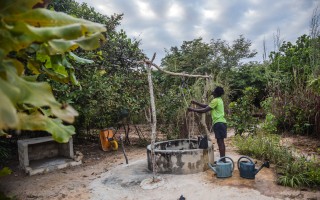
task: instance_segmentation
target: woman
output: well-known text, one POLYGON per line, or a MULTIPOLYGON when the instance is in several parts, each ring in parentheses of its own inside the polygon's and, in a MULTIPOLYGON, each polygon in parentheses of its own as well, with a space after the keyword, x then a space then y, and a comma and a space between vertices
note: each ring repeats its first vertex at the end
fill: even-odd
MULTIPOLYGON (((224 89, 223 88, 218 86, 213 90, 211 94, 212 94, 214 98, 209 104, 210 105, 203 104, 195 101, 191 101, 192 104, 195 104, 201 108, 193 108, 189 107, 188 110, 189 111, 200 113, 205 113, 209 111, 211 111, 211 115, 213 124, 213 131, 214 131, 217 142, 219 148, 220 158, 225 156, 225 152, 226 150, 224 140, 227 136, 227 129, 226 120, 224 116, 224 105, 223 101, 221 97, 224 93, 224 89)), ((222 162, 225 162, 225 159, 222 159, 222 162)))

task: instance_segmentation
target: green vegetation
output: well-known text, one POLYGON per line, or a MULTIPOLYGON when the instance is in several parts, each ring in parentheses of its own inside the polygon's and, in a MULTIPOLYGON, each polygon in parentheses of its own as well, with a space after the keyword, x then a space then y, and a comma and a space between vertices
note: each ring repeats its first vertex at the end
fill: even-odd
POLYGON ((1 192, 0 193, 0 199, 3 200, 14 200, 18 198, 12 197, 8 197, 1 192))
MULTIPOLYGON (((198 38, 191 41, 184 41, 180 47, 172 47, 166 51, 166 55, 162 62, 163 69, 173 72, 196 74, 207 74, 213 76, 210 80, 176 77, 163 74, 160 72, 154 72, 155 82, 156 98, 159 111, 159 116, 158 118, 160 126, 168 134, 172 132, 176 135, 168 138, 187 137, 187 117, 185 113, 186 109, 192 99, 201 102, 206 103, 210 101, 212 97, 210 94, 214 87, 219 85, 224 87, 226 94, 223 98, 226 105, 229 105, 229 98, 230 91, 229 86, 228 75, 232 69, 241 66, 240 59, 251 58, 257 53, 250 50, 251 42, 242 36, 237 39, 231 44, 219 39, 212 39, 210 43, 204 42, 202 38, 198 38)), ((199 134, 204 134, 206 129, 210 130, 210 117, 207 117, 207 124, 205 127, 200 123, 201 119, 201 115, 196 115, 195 120, 199 129, 194 131, 199 134)))
POLYGON ((278 135, 272 134, 259 134, 246 137, 241 137, 240 135, 233 137, 233 142, 238 148, 239 153, 245 155, 251 156, 258 159, 264 160, 268 160, 275 165, 278 175, 278 183, 285 186, 295 187, 310 186, 319 186, 319 180, 320 174, 319 165, 319 161, 315 159, 308 160, 303 156, 295 155, 293 148, 285 147, 280 145, 280 141, 281 137, 278 135))
MULTIPOLYGON (((231 108, 239 108, 234 105, 241 105, 241 109, 233 109, 234 113, 231 119, 237 133, 242 130, 246 123, 246 118, 250 121, 248 124, 253 127, 258 125, 262 126, 255 135, 251 135, 247 137, 241 137, 240 134, 234 138, 234 144, 239 148, 239 152, 260 159, 270 160, 276 167, 278 175, 278 183, 285 186, 295 187, 310 186, 319 186, 319 181, 320 173, 319 167, 320 163, 319 160, 302 156, 291 148, 280 145, 280 136, 274 134, 286 132, 292 134, 308 135, 319 139, 319 108, 320 104, 319 87, 319 73, 320 51, 318 47, 320 44, 319 25, 317 20, 312 20, 312 24, 313 30, 310 35, 303 35, 297 39, 296 43, 284 42, 280 44, 278 51, 270 52, 270 60, 266 61, 263 66, 251 67, 249 72, 253 72, 255 69, 264 70, 264 75, 260 82, 254 82, 252 77, 260 77, 259 73, 246 73, 245 82, 250 82, 253 86, 261 91, 264 86, 266 95, 257 98, 258 102, 254 104, 259 108, 261 106, 266 117, 263 122, 249 120, 252 113, 252 97, 250 103, 245 104, 248 98, 247 90, 243 90, 242 97, 237 99, 231 108)), ((318 19, 320 14, 315 12, 312 19, 318 19)), ((239 74, 232 77, 244 77, 244 74, 239 74)), ((243 132, 251 133, 250 128, 243 132)))
POLYGON ((257 93, 257 89, 249 87, 244 89, 244 93, 242 97, 238 98, 236 102, 231 102, 229 106, 231 113, 229 121, 229 125, 233 127, 235 127, 235 134, 237 135, 241 135, 245 132, 251 134, 255 134, 256 132, 258 120, 257 119, 253 117, 254 112, 256 109, 254 105, 254 101, 257 93))
POLYGON ((314 77, 317 77, 319 73, 319 65, 314 65, 320 61, 318 59, 314 60, 311 54, 313 52, 319 55, 319 49, 314 49, 314 45, 318 46, 320 41, 320 36, 318 35, 316 39, 306 35, 303 35, 297 39, 296 44, 292 44, 289 42, 284 42, 281 46, 278 52, 272 52, 270 56, 271 58, 270 69, 269 92, 269 96, 272 100, 272 104, 266 112, 275 116, 280 131, 288 131, 295 134, 306 134, 318 137, 319 135, 319 129, 318 112, 320 104, 319 97, 319 93, 313 89, 309 87, 309 82, 314 81, 314 77))
POLYGON ((139 48, 140 42, 129 38, 123 30, 116 31, 116 28, 120 23, 122 16, 116 14, 110 17, 101 14, 97 12, 84 3, 80 4, 72 0, 55 0, 49 6, 49 8, 75 16, 103 24, 108 28, 104 35, 109 40, 101 45, 99 49, 88 52, 80 50, 77 52, 81 57, 95 61, 93 63, 83 66, 78 66, 76 73, 77 78, 82 86, 75 86, 72 87, 53 82, 53 88, 54 92, 58 99, 64 102, 72 103, 79 113, 79 116, 76 121, 75 125, 78 131, 78 136, 91 134, 90 130, 99 130, 103 128, 120 126, 123 122, 123 118, 128 118, 126 123, 137 123, 144 120, 144 109, 148 107, 148 90, 147 77, 144 66, 136 64, 136 62, 142 60, 145 56, 139 48))
POLYGON ((50 85, 45 82, 38 82, 37 80, 42 74, 53 80, 63 82, 70 82, 77 84, 74 74, 75 70, 70 60, 77 62, 90 62, 77 56, 71 52, 79 47, 86 50, 91 50, 98 47, 100 39, 103 39, 101 32, 106 31, 103 25, 72 17, 63 13, 59 13, 42 8, 34 8, 32 7, 41 1, 35 0, 26 2, 21 0, 15 1, 1 1, 0 6, 0 31, 1 35, 0 40, 1 45, 0 50, 0 128, 1 132, 11 129, 22 130, 47 131, 59 142, 66 142, 75 132, 74 127, 62 124, 62 120, 69 123, 73 122, 77 112, 70 106, 59 103, 52 94, 50 85))
POLYGON ((5 167, 1 169, 0 172, 0 177, 3 176, 11 174, 13 172, 7 167, 5 167))

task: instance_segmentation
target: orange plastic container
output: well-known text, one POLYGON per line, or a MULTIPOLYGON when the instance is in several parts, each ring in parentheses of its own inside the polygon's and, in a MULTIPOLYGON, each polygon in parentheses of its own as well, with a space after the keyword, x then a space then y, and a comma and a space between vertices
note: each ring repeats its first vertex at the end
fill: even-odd
POLYGON ((100 131, 100 139, 103 152, 104 151, 117 150, 118 148, 118 144, 116 140, 114 138, 114 134, 115 134, 113 129, 104 129, 100 131))

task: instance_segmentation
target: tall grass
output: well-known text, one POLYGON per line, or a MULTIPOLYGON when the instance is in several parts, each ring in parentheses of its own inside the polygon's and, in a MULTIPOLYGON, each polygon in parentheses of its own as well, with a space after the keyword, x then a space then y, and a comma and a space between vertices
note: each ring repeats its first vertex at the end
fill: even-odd
POLYGON ((320 175, 319 162, 315 159, 308 160, 302 156, 296 156, 293 149, 280 145, 280 136, 272 134, 261 134, 261 133, 254 136, 250 136, 246 137, 236 136, 233 138, 233 142, 238 148, 239 153, 263 160, 268 160, 276 166, 276 170, 278 174, 278 178, 277 182, 281 185, 293 187, 312 186, 320 186, 320 175))
POLYGON ((286 148, 280 146, 280 137, 279 135, 269 134, 267 136, 262 134, 258 134, 254 136, 243 137, 239 136, 234 137, 233 141, 235 145, 239 148, 239 153, 246 155, 252 156, 258 159, 264 160, 268 160, 273 163, 278 165, 279 164, 284 162, 288 162, 294 159, 292 154, 290 150, 286 148))

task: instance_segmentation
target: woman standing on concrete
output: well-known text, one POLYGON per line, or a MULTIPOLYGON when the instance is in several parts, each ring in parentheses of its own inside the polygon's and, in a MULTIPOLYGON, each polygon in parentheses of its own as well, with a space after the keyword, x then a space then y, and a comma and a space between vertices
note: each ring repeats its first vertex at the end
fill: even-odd
MULTIPOLYGON (((223 88, 218 86, 213 90, 211 94, 212 94, 214 98, 209 104, 210 105, 200 103, 195 101, 191 101, 191 103, 196 105, 200 107, 201 108, 194 108, 188 107, 188 111, 190 111, 200 113, 205 113, 209 111, 211 111, 211 115, 213 124, 213 129, 218 146, 219 147, 220 157, 224 157, 225 156, 225 152, 226 150, 224 140, 227 136, 227 129, 226 120, 224 116, 224 105, 223 101, 221 97, 224 93, 224 89, 223 88)), ((225 162, 224 158, 222 161, 225 162)))

